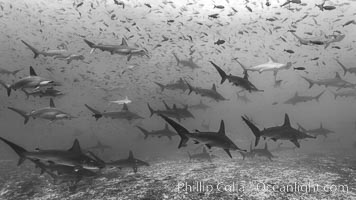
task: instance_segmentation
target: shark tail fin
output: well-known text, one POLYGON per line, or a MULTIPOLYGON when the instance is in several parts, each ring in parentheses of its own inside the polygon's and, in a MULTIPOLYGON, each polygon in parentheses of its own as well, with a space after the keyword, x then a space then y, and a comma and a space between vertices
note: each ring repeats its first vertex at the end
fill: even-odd
POLYGON ((149 104, 148 102, 147 104, 148 108, 150 112, 150 117, 151 117, 157 112, 153 110, 149 104))
POLYGON ((143 132, 145 136, 144 139, 146 140, 148 136, 148 131, 145 129, 139 126, 136 126, 137 128, 141 130, 141 132, 143 132))
POLYGON ((297 38, 298 41, 302 44, 306 43, 305 42, 303 39, 293 32, 291 32, 292 35, 297 38))
POLYGON ((248 79, 249 75, 248 77, 248 70, 245 65, 242 64, 238 59, 234 59, 241 67, 243 69, 244 79, 248 79))
POLYGON ((91 111, 92 113, 93 111, 93 115, 92 116, 97 120, 103 116, 100 112, 94 109, 86 104, 85 103, 85 107, 91 111))
POLYGON ((227 76, 225 72, 218 66, 213 62, 211 60, 210 62, 215 68, 218 72, 222 79, 221 82, 221 84, 224 83, 227 78, 227 76))
POLYGON ((255 142, 255 146, 257 146, 259 142, 261 136, 261 132, 254 124, 244 117, 242 116, 243 121, 247 124, 255 136, 256 137, 255 142))
POLYGON ((338 59, 335 59, 335 60, 340 66, 343 70, 344 72, 344 76, 345 76, 348 70, 347 69, 338 59))
POLYGON ((4 86, 7 91, 7 95, 10 96, 11 92, 11 86, 0 80, 0 84, 1 86, 2 84, 3 88, 4 86))
POLYGON ((194 90, 194 89, 187 81, 186 83, 188 87, 189 91, 188 95, 192 93, 194 90))
POLYGON ((24 69, 17 69, 19 70, 15 70, 10 73, 14 76, 19 72, 23 70, 24 69))
POLYGON ((334 41, 327 41, 326 43, 325 41, 324 49, 325 49, 334 41))
POLYGON ((298 127, 301 131, 306 132, 308 131, 302 126, 298 123, 297 124, 298 127))
POLYGON ((21 147, 20 146, 13 143, 1 137, 0 136, 0 140, 1 140, 11 147, 18 155, 20 157, 17 166, 18 164, 18 166, 22 164, 26 158, 24 154, 28 151, 27 150, 21 147))
POLYGON ((310 89, 314 84, 312 80, 302 76, 302 78, 308 82, 309 86, 310 89))
POLYGON ((94 52, 93 51, 97 48, 93 47, 95 46, 95 43, 92 42, 85 39, 84 38, 84 42, 91 48, 90 54, 94 52))
POLYGON ((315 97, 316 101, 320 102, 319 101, 320 97, 324 94, 325 90, 323 91, 319 94, 316 96, 315 97))
POLYGON ((183 147, 187 146, 186 142, 187 143, 189 139, 187 136, 188 133, 189 135, 189 131, 179 124, 173 120, 161 114, 159 114, 166 122, 172 126, 181 138, 181 140, 179 144, 178 149, 182 147, 183 147))
POLYGON ((29 114, 22 110, 16 108, 10 107, 7 108, 19 114, 23 117, 24 117, 24 124, 28 124, 27 123, 29 120, 29 116, 30 118, 29 114))
POLYGON ((156 84, 160 87, 162 93, 164 91, 165 87, 163 84, 157 82, 153 82, 156 84))
POLYGON ((24 41, 22 39, 21 42, 27 46, 29 49, 30 47, 30 49, 34 54, 34 58, 37 58, 39 56, 40 52, 41 51, 39 51, 35 48, 24 41))
POLYGON ((244 161, 246 156, 244 152, 239 152, 241 155, 243 159, 244 161))
POLYGON ((90 151, 88 151, 88 154, 97 161, 101 163, 103 165, 107 164, 105 162, 105 161, 100 158, 92 152, 90 151))
POLYGON ((330 92, 334 95, 334 99, 336 99, 338 95, 337 94, 336 92, 330 90, 330 92))
POLYGON ((173 52, 173 56, 174 56, 177 62, 177 67, 180 63, 180 61, 176 54, 173 52))

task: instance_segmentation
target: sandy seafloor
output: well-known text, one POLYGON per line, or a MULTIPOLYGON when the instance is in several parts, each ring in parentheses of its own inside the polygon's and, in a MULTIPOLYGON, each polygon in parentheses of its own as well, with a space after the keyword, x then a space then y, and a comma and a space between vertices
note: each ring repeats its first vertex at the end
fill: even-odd
POLYGON ((22 166, 16 167, 16 161, 2 161, 0 165, 1 182, 0 198, 17 200, 26 199, 140 199, 150 200, 161 199, 240 199, 344 199, 356 199, 356 160, 351 156, 335 153, 328 155, 324 155, 317 153, 310 155, 286 152, 281 154, 271 162, 262 158, 249 159, 244 161, 240 158, 231 159, 221 156, 212 162, 205 162, 181 160, 157 161, 149 167, 141 167, 136 175, 131 169, 105 169, 100 176, 91 180, 82 180, 75 186, 65 183, 54 184, 51 178, 46 175, 39 176, 39 171, 34 168, 32 163, 27 162, 22 166), (282 189, 292 184, 298 184, 300 191, 288 191, 282 189), (308 192, 301 187, 308 185, 315 188, 318 183, 319 188, 316 192, 312 187, 308 192), (339 188, 330 191, 331 185, 339 188), (189 192, 189 185, 194 186, 189 192), (208 188, 214 188, 208 193, 208 188), (272 185, 276 189, 273 192, 272 185))

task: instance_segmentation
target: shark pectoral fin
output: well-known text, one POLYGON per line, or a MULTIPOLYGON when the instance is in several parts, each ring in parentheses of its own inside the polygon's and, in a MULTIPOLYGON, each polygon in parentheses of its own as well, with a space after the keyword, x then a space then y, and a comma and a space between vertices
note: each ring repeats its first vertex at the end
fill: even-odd
POLYGON ((195 144, 199 144, 199 142, 195 140, 194 143, 195 144))
POLYGON ((229 149, 224 149, 224 151, 228 154, 231 159, 232 157, 232 156, 229 149))
POLYGON ((279 71, 274 71, 273 73, 275 80, 277 76, 277 72, 279 71))
POLYGON ((17 166, 21 165, 25 160, 27 158, 23 157, 20 157, 18 161, 17 166))
POLYGON ((211 149, 211 145, 209 144, 205 144, 208 149, 211 149))
POLYGON ((128 59, 127 57, 127 61, 130 61, 132 57, 132 54, 129 54, 128 59))
POLYGON ((291 139, 293 140, 289 140, 294 144, 295 144, 296 147, 300 148, 300 145, 297 139, 291 139))

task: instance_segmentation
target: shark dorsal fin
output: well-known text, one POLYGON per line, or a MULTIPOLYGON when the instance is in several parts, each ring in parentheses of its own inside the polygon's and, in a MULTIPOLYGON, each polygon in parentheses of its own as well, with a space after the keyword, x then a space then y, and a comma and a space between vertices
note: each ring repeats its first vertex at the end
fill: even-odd
POLYGON ((129 154, 128 160, 129 159, 133 159, 134 158, 133 153, 130 149, 129 154))
POLYGON ((123 106, 122 111, 128 111, 128 107, 126 103, 124 103, 123 106))
POLYGON ((30 67, 30 76, 37 76, 36 72, 35 71, 31 65, 30 67))
POLYGON ((170 110, 171 109, 163 99, 163 103, 166 109, 166 110, 170 110))
POLYGON ((268 57, 268 63, 278 62, 273 58, 274 57, 268 56, 268 57))
POLYGON ((50 106, 51 108, 55 108, 55 106, 54 102, 52 98, 50 98, 50 106))
POLYGON ((203 148, 203 153, 206 154, 207 153, 206 148, 203 148))
POLYGON ((197 129, 193 130, 198 133, 201 132, 197 129))
POLYGON ((219 134, 225 135, 225 127, 224 122, 225 121, 221 120, 220 127, 218 133, 219 134))
POLYGON ((337 72, 336 71, 335 78, 337 79, 341 79, 340 74, 337 72))
POLYGON ((73 144, 72 147, 67 151, 70 151, 74 153, 81 153, 81 149, 78 139, 75 139, 73 144))
POLYGON ((290 127, 290 125, 291 127, 289 118, 288 114, 285 114, 285 118, 283 126, 285 126, 290 127))
POLYGON ((212 90, 215 91, 216 91, 216 85, 214 83, 212 86, 212 90))
POLYGON ((268 148, 267 143, 266 141, 264 149, 267 150, 268 148))
POLYGON ((127 42, 125 38, 122 38, 122 41, 121 45, 124 46, 128 46, 127 42))

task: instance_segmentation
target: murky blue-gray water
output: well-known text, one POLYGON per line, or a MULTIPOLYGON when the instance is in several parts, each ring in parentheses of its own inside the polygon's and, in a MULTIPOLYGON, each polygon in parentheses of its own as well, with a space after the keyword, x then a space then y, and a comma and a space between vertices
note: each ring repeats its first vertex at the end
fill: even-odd
POLYGON ((0 158, 0 199, 355 199, 355 178, 356 118, 355 109, 356 85, 355 50, 355 2, 351 0, 307 1, 259 0, 243 1, 221 0, 172 1, 92 0, 41 0, 35 1, 0 1, 0 60, 0 123, 1 127, 0 158))

